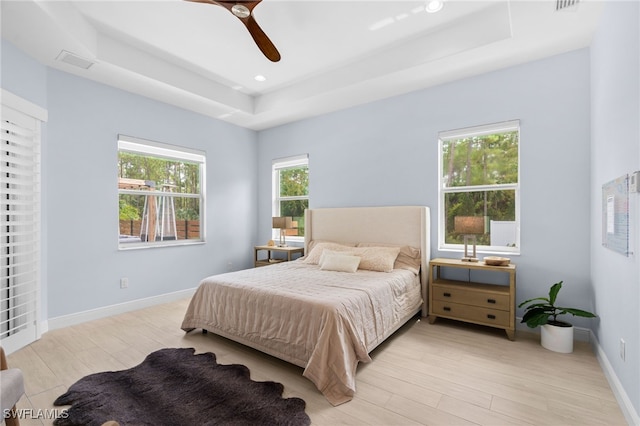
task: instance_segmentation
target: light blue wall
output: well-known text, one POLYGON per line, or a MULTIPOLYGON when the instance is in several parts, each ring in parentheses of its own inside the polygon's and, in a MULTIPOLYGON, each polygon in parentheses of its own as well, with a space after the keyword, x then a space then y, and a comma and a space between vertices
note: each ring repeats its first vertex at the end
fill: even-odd
MULTIPOLYGON (((270 167, 272 159, 309 152, 310 192, 310 207, 392 205, 426 205, 432 208, 432 256, 459 257, 461 253, 437 252, 438 131, 453 129, 514 119, 521 119, 521 168, 522 254, 513 259, 517 266, 517 300, 546 295, 551 284, 563 279, 565 283, 560 299, 585 309, 593 309, 589 256, 589 178, 590 174, 589 149, 589 50, 577 51, 385 100, 263 131, 259 135, 259 235, 261 240, 268 239, 270 231, 270 167)), ((574 320, 578 326, 592 326, 588 319, 574 320)))
POLYGON ((1 71, 0 75, 2 88, 35 104, 46 109, 47 99, 47 81, 46 79, 47 67, 43 65, 24 53, 9 42, 2 38, 0 52, 1 56, 0 59, 1 71))
POLYGON ((228 262, 232 262, 235 268, 248 267, 252 256, 251 248, 255 239, 256 177, 256 133, 251 131, 54 70, 48 70, 48 107, 49 113, 48 140, 51 146, 46 160, 49 168, 46 207, 50 248, 49 255, 49 309, 51 317, 194 287, 204 276, 226 271, 228 262), (117 137, 118 133, 203 150, 207 155, 206 245, 139 250, 118 251, 116 233, 118 226, 117 197, 117 137), (129 288, 123 291, 119 288, 119 277, 129 277, 129 288), (69 306, 68 296, 73 294, 74 306, 69 306))
POLYGON ((49 68, 27 61, 19 50, 9 48, 2 51, 3 75, 6 68, 16 75, 24 72, 39 87, 46 87, 46 96, 20 91, 24 82, 19 78, 2 81, 2 87, 36 103, 45 99, 49 115, 43 149, 43 209, 46 262, 48 267, 43 278, 47 319, 196 287, 201 279, 208 275, 252 266, 252 246, 256 240, 257 134, 251 131, 49 68), (206 245, 123 251, 117 250, 118 211, 117 182, 117 137, 119 133, 202 150, 207 153, 206 245), (119 289, 119 277, 129 277, 129 289, 119 289))
POLYGON ((591 98, 592 111, 591 240, 591 270, 596 308, 602 314, 594 329, 599 342, 619 379, 622 383, 635 409, 636 415, 640 412, 640 263, 637 256, 640 251, 639 215, 640 211, 640 194, 630 194, 630 224, 631 250, 635 252, 629 258, 602 247, 602 184, 623 175, 640 169, 640 8, 638 2, 615 2, 606 5, 602 19, 591 48, 592 89, 591 98), (626 341, 626 362, 619 357, 620 338, 626 341))

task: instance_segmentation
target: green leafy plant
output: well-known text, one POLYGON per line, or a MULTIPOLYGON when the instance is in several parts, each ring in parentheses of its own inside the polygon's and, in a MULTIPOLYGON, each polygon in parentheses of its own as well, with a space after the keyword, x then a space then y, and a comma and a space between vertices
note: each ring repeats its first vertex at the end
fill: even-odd
POLYGON ((119 220, 140 220, 140 215, 138 209, 122 200, 119 200, 119 220))
POLYGON ((552 285, 550 289, 548 298, 540 297, 527 300, 521 303, 518 307, 522 307, 529 304, 525 309, 525 313, 522 319, 521 323, 526 323, 528 327, 533 328, 541 325, 548 324, 564 327, 569 327, 572 325, 565 321, 558 320, 557 317, 564 314, 570 314, 576 316, 591 318, 596 317, 594 313, 579 309, 555 306, 557 296, 562 286, 562 281, 552 285))

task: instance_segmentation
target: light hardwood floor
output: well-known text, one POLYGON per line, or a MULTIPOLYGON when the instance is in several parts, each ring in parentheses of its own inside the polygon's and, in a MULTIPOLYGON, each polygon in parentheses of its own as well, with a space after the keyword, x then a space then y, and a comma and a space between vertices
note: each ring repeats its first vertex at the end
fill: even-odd
MULTIPOLYGON (((424 320, 412 320, 372 353, 373 363, 360 364, 357 375, 357 394, 352 401, 337 407, 331 406, 310 381, 302 377, 302 369, 212 334, 202 335, 199 330, 186 334, 179 328, 189 300, 181 300, 49 332, 38 341, 8 356, 9 366, 22 368, 25 376, 26 394, 18 405, 18 409, 54 409, 52 402, 79 378, 95 372, 126 369, 138 364, 151 352, 166 347, 195 347, 197 352, 214 352, 221 364, 239 363, 248 366, 254 380, 273 380, 284 384, 286 397, 296 396, 306 400, 308 413, 314 425, 410 425, 415 424, 438 425, 626 425, 623 415, 588 343, 577 342, 573 354, 560 354, 547 351, 539 345, 539 336, 518 331, 515 342, 509 341, 503 331, 438 320, 433 326, 424 320)), ((22 419, 22 425, 51 424, 50 419, 22 419)))

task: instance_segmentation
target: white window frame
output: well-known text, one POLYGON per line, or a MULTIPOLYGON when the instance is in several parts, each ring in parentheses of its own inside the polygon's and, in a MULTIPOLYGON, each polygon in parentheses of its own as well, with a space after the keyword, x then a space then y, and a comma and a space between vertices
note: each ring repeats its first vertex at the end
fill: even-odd
MULTIPOLYGON (((118 240, 118 250, 124 250, 200 244, 205 243, 206 228, 205 224, 206 164, 206 153, 199 150, 163 143, 129 136, 123 135, 118 135, 118 153, 123 152, 145 155, 180 161, 186 161, 199 164, 199 176, 200 192, 196 194, 176 194, 157 191, 153 192, 144 190, 118 189, 118 201, 121 194, 142 195, 157 195, 161 194, 178 198, 199 198, 199 203, 200 239, 183 239, 164 241, 134 242, 123 243, 118 240)), ((120 234, 120 230, 118 225, 118 237, 120 234)))
MULTIPOLYGON (((309 195, 303 196, 281 197, 280 194, 280 190, 279 171, 284 169, 293 168, 304 166, 308 169, 309 163, 309 158, 308 154, 304 154, 283 158, 272 160, 272 216, 276 217, 280 216, 280 201, 299 200, 309 200, 309 195)), ((285 241, 292 242, 304 243, 304 236, 287 236, 285 241)), ((277 240, 279 239, 279 230, 272 229, 272 239, 277 240)))
POLYGON ((459 129, 440 132, 438 136, 438 234, 438 246, 440 251, 447 251, 464 252, 464 244, 451 244, 445 243, 446 228, 445 195, 449 193, 468 192, 479 192, 487 190, 493 191, 498 190, 515 190, 515 213, 516 241, 514 247, 482 245, 477 245, 477 253, 519 255, 521 250, 520 232, 521 226, 520 203, 520 188, 521 174, 520 159, 521 137, 519 120, 508 121, 459 129), (443 143, 449 141, 474 136, 479 136, 511 131, 518 131, 518 174, 517 183, 493 185, 480 185, 461 187, 446 187, 444 182, 443 143))

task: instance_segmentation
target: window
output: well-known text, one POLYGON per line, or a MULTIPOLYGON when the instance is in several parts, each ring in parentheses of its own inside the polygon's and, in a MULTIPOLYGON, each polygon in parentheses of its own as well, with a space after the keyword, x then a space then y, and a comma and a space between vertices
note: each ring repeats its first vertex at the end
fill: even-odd
POLYGON ((500 123, 439 133, 439 222, 439 249, 461 249, 465 234, 475 232, 479 250, 489 252, 518 253, 520 248, 519 185, 519 120, 500 123), (477 224, 473 232, 461 225, 466 221, 477 224))
POLYGON ((133 248, 195 243, 204 242, 204 192, 205 156, 203 152, 120 135, 118 142, 119 241, 119 248, 133 248))
MULTIPOLYGON (((272 165, 273 177, 273 201, 272 214, 275 218, 279 216, 292 218, 292 228, 284 230, 288 241, 302 241, 305 234, 304 211, 309 207, 309 195, 308 186, 309 182, 308 163, 308 155, 304 155, 282 159, 274 160, 272 165)), ((274 239, 278 239, 277 232, 279 231, 273 230, 274 239)))

